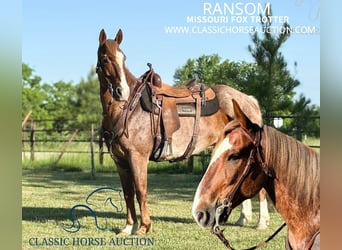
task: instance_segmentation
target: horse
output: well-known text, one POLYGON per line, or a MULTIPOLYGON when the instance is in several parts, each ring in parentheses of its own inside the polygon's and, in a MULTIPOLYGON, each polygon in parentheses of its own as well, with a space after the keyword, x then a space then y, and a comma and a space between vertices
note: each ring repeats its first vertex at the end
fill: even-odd
MULTIPOLYGON (((176 88, 163 83, 158 75, 154 73, 151 69, 138 79, 126 67, 126 57, 120 46, 123 39, 123 33, 120 28, 114 39, 108 39, 103 28, 99 35, 99 45, 97 53, 98 60, 96 70, 100 86, 100 97, 103 113, 101 133, 105 139, 109 152, 117 167, 126 205, 126 225, 119 234, 133 234, 144 235, 152 231, 151 222, 147 202, 147 165, 150 160, 166 160, 170 161, 183 159, 200 152, 215 144, 219 137, 221 131, 228 122, 233 119, 233 109, 230 101, 233 97, 238 100, 244 112, 248 113, 253 121, 258 124, 262 124, 261 112, 257 100, 253 97, 242 93, 226 85, 218 85, 212 88, 217 98, 219 106, 217 112, 206 116, 197 116, 198 111, 195 116, 179 116, 171 109, 163 108, 156 102, 155 108, 166 115, 172 114, 177 116, 179 122, 172 132, 172 143, 168 142, 167 155, 158 151, 160 156, 156 157, 156 144, 160 143, 161 127, 163 121, 157 113, 145 111, 141 101, 142 94, 141 89, 148 85, 151 92, 152 82, 168 95, 173 96, 186 96, 189 90, 185 88, 176 88), (138 202, 141 216, 141 221, 139 226, 134 202, 135 194, 138 202), (160 158, 161 153, 164 157, 160 158)), ((202 106, 203 98, 195 106, 202 106)), ((174 101, 163 97, 170 102, 170 108, 174 101)), ((201 87, 200 93, 205 95, 201 87)))
POLYGON ((286 249, 300 250, 298 249, 319 249, 320 238, 320 156, 318 152, 293 138, 267 125, 261 127, 251 121, 246 114, 242 111, 237 102, 233 100, 235 119, 226 125, 213 151, 210 163, 196 191, 192 209, 192 213, 195 220, 200 226, 209 229, 220 238, 227 247, 232 249, 222 232, 232 210, 244 200, 253 196, 262 188, 266 190, 276 209, 281 215, 287 225, 287 236, 285 242, 286 249))

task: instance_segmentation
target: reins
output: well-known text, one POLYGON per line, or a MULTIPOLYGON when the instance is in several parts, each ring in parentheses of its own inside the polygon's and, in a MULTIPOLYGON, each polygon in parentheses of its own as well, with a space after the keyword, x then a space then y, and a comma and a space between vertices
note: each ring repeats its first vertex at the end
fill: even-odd
MULTIPOLYGON (((277 230, 264 241, 263 241, 252 247, 244 249, 245 250, 251 250, 258 249, 263 247, 277 235, 286 225, 286 223, 283 223, 277 230)), ((223 234, 223 230, 221 230, 214 232, 212 229, 212 233, 216 235, 229 250, 236 250, 236 249, 232 247, 230 243, 225 237, 223 234)))
MULTIPOLYGON (((227 216, 229 216, 232 210, 232 201, 237 191, 241 186, 243 182, 247 176, 250 170, 255 157, 257 157, 260 164, 265 168, 265 163, 264 158, 260 152, 261 144, 261 135, 262 129, 258 129, 258 130, 254 139, 252 137, 245 129, 240 126, 233 129, 241 129, 246 136, 251 140, 253 144, 253 148, 250 153, 246 166, 242 174, 233 189, 231 193, 227 195, 221 205, 216 208, 215 215, 215 224, 211 231, 215 235, 219 238, 226 247, 231 250, 236 250, 230 244, 228 240, 225 237, 223 233, 224 229, 220 229, 219 219, 222 214, 226 211, 227 216)), ((286 225, 284 222, 275 232, 264 241, 252 247, 246 249, 244 250, 249 250, 258 249, 264 246, 278 234, 286 225)), ((268 175, 268 171, 264 171, 267 173, 268 175)))

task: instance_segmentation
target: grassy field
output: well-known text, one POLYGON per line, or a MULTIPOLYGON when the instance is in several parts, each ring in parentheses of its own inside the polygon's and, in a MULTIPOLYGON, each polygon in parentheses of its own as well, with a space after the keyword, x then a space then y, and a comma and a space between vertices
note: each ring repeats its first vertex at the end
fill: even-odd
MULTIPOLYGON (((225 249, 222 243, 208 231, 201 228, 195 223, 191 215, 191 210, 194 193, 201 178, 200 174, 184 174, 150 173, 148 181, 149 191, 148 202, 154 231, 146 237, 121 238, 115 234, 125 225, 125 207, 123 203, 123 211, 118 211, 108 206, 98 212, 98 223, 102 226, 107 224, 106 229, 101 230, 96 227, 93 216, 85 209, 77 210, 76 214, 79 220, 81 227, 77 233, 69 233, 63 229, 63 225, 70 225, 69 214, 72 207, 79 204, 85 204, 86 197, 95 189, 101 187, 121 188, 119 179, 115 171, 98 172, 95 180, 91 179, 88 171, 69 172, 62 169, 49 169, 30 167, 23 168, 22 185, 22 249, 146 249, 225 249), (126 246, 116 246, 126 239, 126 246), (42 246, 43 243, 53 243, 56 245, 42 246), (135 242, 133 246, 128 246, 131 242, 135 242), (141 246, 136 246, 138 241, 141 246)), ((271 219, 269 229, 260 231, 254 228, 259 214, 254 212, 254 220, 252 224, 246 227, 238 227, 232 224, 238 219, 240 207, 234 210, 229 221, 232 225, 226 229, 225 234, 235 248, 242 249, 256 244, 265 239, 275 231, 283 222, 280 216, 269 202, 271 219)), ((285 229, 273 239, 264 249, 284 249, 285 229)), ((259 208, 256 200, 253 200, 253 210, 257 212, 259 208)), ((95 202, 100 202, 105 197, 98 197, 95 202)), ((119 203, 119 197, 115 202, 119 203)))
MULTIPOLYGON (((93 190, 103 187, 121 188, 120 182, 113 163, 108 154, 104 157, 104 164, 100 166, 97 153, 95 157, 96 180, 90 177, 90 154, 66 153, 58 163, 54 164, 60 153, 35 153, 36 161, 31 161, 29 153, 25 153, 23 157, 22 196, 22 249, 134 249, 225 249, 222 243, 208 231, 198 227, 191 215, 191 210, 194 193, 206 167, 202 165, 199 158, 195 158, 193 174, 187 174, 187 167, 186 162, 170 163, 166 162, 149 164, 149 177, 148 181, 149 191, 148 202, 154 231, 146 237, 129 237, 123 238, 116 235, 125 224, 125 207, 124 203, 116 209, 111 206, 103 206, 103 201, 112 194, 104 193, 95 197, 92 203, 98 205, 94 209, 98 216, 98 225, 106 229, 102 230, 97 228, 92 214, 86 209, 79 207, 73 211, 79 220, 81 227, 79 231, 75 233, 66 232, 63 228, 72 225, 69 216, 72 207, 85 203, 87 197, 93 190), (125 240, 127 246, 121 246, 125 240), (135 246, 128 246, 131 242, 135 246)), ((233 224, 239 218, 240 206, 234 210, 229 220, 231 226, 226 229, 225 234, 235 248, 242 249, 252 246, 264 240, 276 230, 283 222, 280 216, 269 201, 269 207, 271 218, 269 229, 261 231, 254 229, 258 219, 258 201, 254 198, 253 203, 254 216, 253 222, 245 227, 238 227, 233 224)), ((284 248, 285 229, 263 248, 275 250, 284 248)), ((305 138, 304 144, 320 146, 320 138, 305 138)), ((87 150, 88 144, 73 145, 73 150, 87 150)), ((121 199, 118 195, 114 198, 114 202, 117 206, 121 199)))

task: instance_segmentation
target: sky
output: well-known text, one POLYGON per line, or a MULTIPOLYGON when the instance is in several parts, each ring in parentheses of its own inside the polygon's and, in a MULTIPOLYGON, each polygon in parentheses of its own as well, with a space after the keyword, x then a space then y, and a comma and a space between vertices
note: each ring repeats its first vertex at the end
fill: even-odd
POLYGON ((283 22, 287 20, 294 31, 286 42, 281 48, 281 52, 288 64, 288 68, 294 77, 300 81, 301 85, 294 90, 299 94, 303 93, 312 103, 320 106, 320 2, 316 0, 262 1, 246 1, 176 0, 169 1, 151 0, 104 0, 100 1, 80 0, 36 0, 22 2, 22 60, 35 70, 35 74, 41 77, 43 83, 53 83, 60 81, 78 83, 82 78, 86 78, 90 70, 97 62, 98 37, 101 29, 105 29, 108 38, 114 38, 119 28, 123 30, 123 41, 120 46, 127 58, 126 65, 135 76, 140 76, 148 69, 146 65, 149 61, 165 83, 173 84, 173 76, 177 68, 183 66, 189 58, 197 58, 203 55, 217 54, 224 60, 254 62, 252 57, 248 50, 248 45, 252 45, 250 34, 254 27, 260 28, 257 18, 265 9, 267 5, 271 3, 274 19, 272 25, 276 30, 274 34, 278 36, 283 22), (205 23, 193 23, 196 21, 212 21, 205 23))

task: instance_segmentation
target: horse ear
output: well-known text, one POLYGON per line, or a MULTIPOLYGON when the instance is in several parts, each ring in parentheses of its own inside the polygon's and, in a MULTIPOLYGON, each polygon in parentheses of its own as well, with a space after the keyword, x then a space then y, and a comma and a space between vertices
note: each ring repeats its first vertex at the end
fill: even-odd
POLYGON ((238 103, 233 99, 232 98, 234 113, 234 119, 238 120, 242 127, 246 129, 250 128, 249 127, 252 123, 249 119, 241 109, 238 103))
POLYGON ((100 45, 103 45, 107 39, 106 33, 105 32, 103 28, 100 32, 99 39, 99 40, 100 45))
POLYGON ((114 40, 120 45, 123 39, 123 33, 121 29, 119 29, 114 40))

